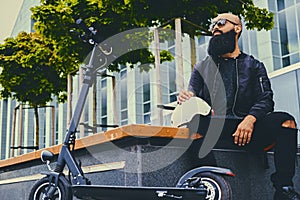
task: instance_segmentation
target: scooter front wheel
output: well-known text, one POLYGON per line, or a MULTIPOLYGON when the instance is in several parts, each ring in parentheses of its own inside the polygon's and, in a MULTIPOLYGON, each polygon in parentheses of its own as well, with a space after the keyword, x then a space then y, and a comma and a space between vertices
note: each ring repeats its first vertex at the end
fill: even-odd
POLYGON ((48 177, 44 177, 36 182, 32 188, 29 195, 29 200, 72 200, 72 193, 69 187, 69 183, 64 177, 60 177, 59 179, 57 188, 55 188, 54 183, 50 183, 49 185, 49 179, 48 177), (49 198, 45 197, 45 194, 49 187, 53 187, 52 189, 56 190, 55 191, 53 195, 49 198))

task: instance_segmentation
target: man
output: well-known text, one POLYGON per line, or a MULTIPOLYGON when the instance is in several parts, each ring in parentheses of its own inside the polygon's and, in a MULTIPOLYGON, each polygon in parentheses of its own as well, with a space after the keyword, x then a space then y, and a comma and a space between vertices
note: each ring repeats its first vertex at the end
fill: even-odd
MULTIPOLYGON (((220 118, 225 118, 224 126, 221 133, 221 139, 229 140, 232 145, 238 148, 253 151, 261 151, 275 144, 275 153, 274 157, 276 172, 272 174, 271 179, 276 190, 274 196, 274 200, 283 200, 287 199, 300 200, 300 196, 294 189, 292 179, 295 173, 295 165, 297 146, 297 133, 296 124, 293 116, 283 112, 273 112, 274 107, 273 96, 269 79, 266 72, 264 65, 253 57, 241 52, 238 45, 238 39, 242 31, 242 24, 239 17, 230 13, 224 13, 218 15, 213 21, 211 29, 213 35, 209 43, 208 50, 208 56, 198 64, 196 64, 192 73, 188 89, 180 92, 178 98, 178 103, 182 103, 191 97, 196 96, 201 98, 208 102, 212 107, 213 111, 209 119, 220 118)), ((201 132, 202 135, 204 131, 199 128, 201 132)))

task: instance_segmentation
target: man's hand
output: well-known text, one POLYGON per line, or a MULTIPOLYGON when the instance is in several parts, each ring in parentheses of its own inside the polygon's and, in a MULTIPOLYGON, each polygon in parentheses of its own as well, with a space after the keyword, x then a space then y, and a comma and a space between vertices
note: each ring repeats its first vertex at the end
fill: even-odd
POLYGON ((240 146, 242 145, 243 146, 251 141, 252 134, 254 129, 254 123, 256 122, 256 118, 255 117, 251 115, 247 115, 243 120, 238 126, 236 131, 235 132, 232 136, 234 137, 234 143, 240 146))
POLYGON ((183 90, 179 92, 178 98, 177 100, 179 104, 180 104, 184 102, 194 96, 194 93, 190 91, 184 90, 183 90))

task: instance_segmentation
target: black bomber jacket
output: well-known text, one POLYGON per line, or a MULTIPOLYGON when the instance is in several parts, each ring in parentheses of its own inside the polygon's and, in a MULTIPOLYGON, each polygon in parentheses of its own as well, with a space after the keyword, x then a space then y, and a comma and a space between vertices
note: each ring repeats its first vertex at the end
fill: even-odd
MULTIPOLYGON (((233 108, 233 113, 239 117, 244 117, 249 114, 254 116, 258 119, 264 118, 263 117, 274 110, 273 92, 271 86, 264 64, 256 59, 252 56, 242 53, 239 57, 235 59, 236 63, 236 86, 237 90, 235 96, 233 108)), ((188 90, 193 92, 197 96, 201 98, 210 104, 218 92, 225 93, 225 91, 222 79, 218 71, 219 62, 222 62, 222 59, 214 59, 210 56, 208 56, 195 66, 190 79, 188 90)), ((210 106, 214 109, 214 105, 210 106)))

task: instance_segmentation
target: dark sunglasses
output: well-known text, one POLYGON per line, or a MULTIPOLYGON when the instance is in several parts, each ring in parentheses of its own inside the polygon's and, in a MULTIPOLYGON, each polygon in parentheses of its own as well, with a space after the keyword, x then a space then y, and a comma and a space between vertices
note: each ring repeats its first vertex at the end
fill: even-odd
POLYGON ((214 22, 210 25, 210 31, 212 31, 215 26, 218 25, 218 27, 221 27, 225 25, 227 21, 234 25, 238 25, 238 24, 231 21, 227 19, 219 19, 218 21, 214 22))

